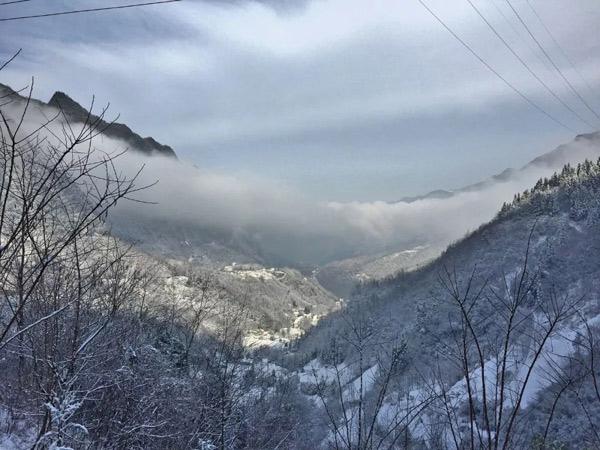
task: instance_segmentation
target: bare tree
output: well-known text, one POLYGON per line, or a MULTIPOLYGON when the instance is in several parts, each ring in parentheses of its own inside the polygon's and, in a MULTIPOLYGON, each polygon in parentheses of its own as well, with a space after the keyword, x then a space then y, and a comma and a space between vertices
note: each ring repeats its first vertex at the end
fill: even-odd
MULTIPOLYGON (((529 388, 538 371, 544 371, 548 360, 552 361, 547 344, 558 335, 576 313, 582 299, 557 294, 552 286, 541 286, 536 273, 530 269, 531 243, 535 225, 530 232, 521 267, 515 273, 501 277, 501 287, 494 287, 487 279, 478 279, 475 269, 463 282, 459 279, 456 270, 445 269, 440 278, 442 288, 454 306, 456 313, 450 317, 451 331, 450 344, 442 343, 440 354, 455 367, 462 378, 453 386, 448 386, 448 376, 438 378, 438 389, 444 402, 447 440, 456 448, 511 449, 523 431, 519 426, 529 388), (469 416, 465 420, 464 411, 469 416)), ((573 377, 566 377, 561 381, 564 387, 556 392, 556 402, 573 381, 573 377)), ((552 410, 547 420, 552 420, 552 410)))
POLYGON ((217 312, 222 311, 224 302, 230 301, 225 297, 225 291, 212 274, 203 272, 195 268, 189 268, 182 282, 181 278, 171 278, 166 290, 170 301, 170 309, 169 314, 173 322, 182 338, 183 346, 179 363, 183 367, 188 367, 190 353, 200 334, 207 325, 207 320, 216 319, 217 312))
POLYGON ((400 337, 389 340, 383 339, 374 324, 358 306, 343 314, 345 326, 331 345, 331 367, 327 367, 328 376, 322 373, 313 366, 312 370, 317 396, 327 417, 330 430, 329 443, 337 449, 357 450, 402 448, 403 439, 408 439, 410 426, 429 402, 429 398, 403 402, 393 390, 396 385, 405 354, 406 345, 400 337))
POLYGON ((592 447, 600 446, 600 430, 598 426, 597 415, 600 410, 600 394, 597 361, 599 348, 596 337, 598 333, 598 326, 586 318, 583 312, 579 310, 578 317, 578 326, 574 333, 575 337, 569 340, 575 351, 561 357, 559 362, 552 361, 548 376, 555 394, 549 410, 549 416, 542 434, 538 438, 536 444, 540 450, 544 450, 550 446, 550 428, 557 412, 559 401, 566 397, 570 397, 571 401, 576 404, 587 425, 587 437, 583 436, 585 428, 582 429, 582 439, 588 440, 592 447))
POLYGON ((241 433, 246 389, 243 378, 246 371, 243 359, 244 353, 242 340, 248 311, 245 302, 235 305, 221 302, 216 309, 218 322, 214 335, 215 341, 206 355, 203 367, 204 381, 201 381, 206 390, 206 396, 207 402, 204 407, 207 413, 208 420, 203 424, 204 431, 199 436, 207 442, 212 442, 218 449, 223 450, 236 447, 241 433))
POLYGON ((47 270, 54 264, 60 264, 65 251, 79 238, 93 232, 93 227, 99 223, 119 200, 129 198, 140 189, 135 184, 139 172, 132 177, 123 176, 115 164, 122 153, 108 153, 97 150, 93 145, 94 139, 104 131, 102 124, 106 108, 97 116, 92 115, 91 109, 83 123, 71 123, 63 110, 35 125, 31 121, 33 81, 25 99, 14 92, 5 92, 0 110, 0 279, 3 303, 0 307, 0 351, 22 333, 22 328, 36 326, 63 311, 55 309, 27 324, 22 323, 23 313, 47 270))
POLYGON ((105 336, 119 310, 134 295, 139 279, 136 269, 127 259, 128 249, 113 239, 99 233, 106 214, 120 200, 128 199, 143 187, 136 186, 139 171, 131 177, 121 174, 116 161, 125 151, 109 153, 98 150, 93 142, 105 129, 105 107, 98 116, 92 114, 93 104, 82 123, 72 123, 62 109, 47 117, 35 110, 32 80, 25 97, 9 89, 3 90, 0 112, 0 356, 8 361, 16 360, 19 395, 33 405, 43 403, 35 448, 46 448, 82 438, 85 428, 71 421, 88 395, 104 387, 102 371, 90 371, 91 367, 99 368, 111 353, 99 336, 105 336))

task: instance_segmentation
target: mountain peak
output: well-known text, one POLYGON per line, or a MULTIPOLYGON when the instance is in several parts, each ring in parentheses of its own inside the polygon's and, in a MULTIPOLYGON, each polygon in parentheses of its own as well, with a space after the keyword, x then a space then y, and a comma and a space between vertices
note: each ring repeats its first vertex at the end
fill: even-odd
POLYGON ((575 137, 575 141, 579 141, 583 140, 592 141, 599 140, 600 138, 600 131, 596 131, 588 133, 580 134, 575 137))
MULTIPOLYGON (((100 128, 105 129, 103 134, 109 137, 113 137, 124 141, 131 145, 133 150, 141 152, 150 155, 158 155, 177 158, 176 154, 172 148, 166 145, 161 144, 151 137, 147 137, 143 138, 132 130, 125 124, 115 122, 111 123, 101 120, 98 124, 100 128)), ((49 106, 60 109, 69 120, 76 122, 83 122, 88 120, 89 111, 78 103, 65 93, 61 91, 56 91, 53 95, 48 103, 49 106)), ((94 121, 99 118, 92 114, 89 118, 94 121)))
POLYGON ((79 121, 85 120, 88 115, 88 111, 78 103, 62 91, 56 91, 52 96, 47 105, 60 109, 71 119, 79 121))

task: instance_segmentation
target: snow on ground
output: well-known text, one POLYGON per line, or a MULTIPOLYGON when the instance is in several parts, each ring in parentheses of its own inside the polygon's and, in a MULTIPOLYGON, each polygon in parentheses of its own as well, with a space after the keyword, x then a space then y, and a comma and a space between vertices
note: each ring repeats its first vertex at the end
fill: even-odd
POLYGON ((428 395, 425 389, 417 388, 410 391, 405 395, 400 396, 396 393, 388 395, 381 408, 376 421, 385 429, 389 429, 396 427, 401 429, 407 426, 413 438, 420 439, 426 439, 426 431, 429 427, 428 416, 420 414, 422 407, 420 405, 427 401, 428 395))
MULTIPOLYGON (((524 391, 521 407, 525 408, 531 404, 538 394, 545 388, 550 385, 552 381, 551 377, 556 367, 560 367, 568 357, 574 353, 576 348, 573 344, 577 336, 582 335, 585 331, 584 325, 579 325, 577 328, 570 328, 566 327, 561 332, 554 335, 547 341, 544 347, 544 351, 533 372, 529 382, 524 391)), ((597 325, 600 321, 600 314, 588 320, 588 325, 597 325)), ((524 379, 526 375, 526 365, 521 368, 518 378, 524 379)), ((531 354, 528 361, 528 363, 531 359, 531 354)))
POLYGON ((378 374, 379 366, 376 364, 366 369, 360 374, 356 374, 356 365, 343 363, 336 366, 330 365, 325 365, 318 359, 313 359, 300 369, 298 373, 300 383, 312 385, 321 382, 328 384, 338 383, 338 377, 343 389, 343 397, 344 401, 350 402, 359 400, 361 380, 362 380, 363 394, 365 394, 373 388, 378 374))
POLYGON ((282 377, 287 375, 287 371, 282 367, 274 363, 270 362, 267 358, 263 358, 262 360, 255 365, 257 371, 259 371, 263 374, 270 375, 274 375, 278 377, 282 377))
MULTIPOLYGON (((575 350, 573 343, 578 334, 584 332, 583 326, 573 327, 565 326, 560 332, 556 333, 548 339, 524 389, 520 408, 531 406, 542 390, 549 386, 552 381, 551 375, 554 369, 564 363, 565 358, 573 354, 575 350)), ((410 422, 409 429, 414 438, 427 440, 426 430, 429 429, 429 423, 435 416, 427 412, 416 417, 419 410, 430 398, 441 394, 441 389, 437 386, 433 389, 419 387, 412 390, 403 396, 393 393, 387 396, 377 419, 382 426, 388 428, 402 421, 401 427, 410 422)), ((508 356, 508 370, 517 376, 507 384, 507 402, 514 405, 521 390, 533 357, 532 351, 525 355, 513 349, 508 356)), ((484 374, 488 401, 493 398, 496 387, 497 360, 493 358, 485 362, 483 369, 479 367, 470 372, 470 383, 474 398, 481 402, 483 397, 482 380, 482 369, 484 374)), ((466 379, 463 377, 447 390, 446 396, 455 411, 468 400, 466 379)), ((600 324, 600 314, 587 322, 594 326, 600 324)), ((453 446, 450 431, 445 430, 448 446, 453 446)), ((457 417, 462 426, 469 426, 467 418, 457 417)), ((538 316, 536 320, 537 326, 543 326, 542 318, 538 316)))
POLYGON ((300 383, 312 385, 316 384, 316 382, 323 382, 329 384, 337 381, 338 373, 339 375, 341 384, 345 385, 352 380, 352 375, 351 371, 346 364, 342 363, 336 366, 322 364, 319 359, 313 359, 302 368, 298 374, 300 383))
POLYGON ((344 401, 356 401, 360 400, 360 396, 361 382, 362 384, 363 396, 372 389, 375 383, 378 370, 378 365, 376 364, 363 372, 363 374, 359 376, 347 385, 343 392, 343 397, 344 401))
POLYGON ((243 346, 248 349, 257 349, 269 347, 272 348, 283 348, 289 344, 290 340, 289 338, 278 335, 278 333, 273 332, 262 329, 255 329, 247 332, 243 338, 243 346))
MULTIPOLYGON (((552 380, 551 376, 554 368, 558 367, 564 362, 565 358, 574 352, 573 341, 577 334, 584 330, 564 327, 561 331, 551 336, 545 344, 542 353, 537 361, 524 389, 523 387, 529 367, 533 362, 534 354, 533 350, 523 357, 517 349, 511 349, 507 359, 507 370, 515 375, 506 388, 508 395, 507 401, 513 405, 518 401, 519 392, 523 391, 520 407, 525 408, 531 404, 542 390, 551 384, 552 380)), ((498 364, 497 359, 493 358, 485 362, 483 369, 483 374, 485 379, 487 399, 493 398, 496 387, 498 364)), ((481 402, 483 398, 482 375, 482 368, 478 367, 471 372, 469 377, 474 398, 481 402)), ((466 379, 464 376, 449 389, 449 394, 461 401, 466 401, 468 396, 466 379)), ((543 325, 540 317, 536 317, 537 327, 543 325)))
POLYGON ((12 420, 7 410, 0 405, 0 449, 5 450, 18 450, 32 447, 36 438, 36 431, 23 420, 12 420), (7 426, 10 422, 10 428, 7 426))
POLYGON ((571 220, 569 220, 568 225, 572 228, 576 230, 577 232, 582 233, 583 233, 583 229, 582 229, 581 225, 580 225, 575 222, 571 220))
POLYGON ((24 440, 14 434, 0 434, 0 449, 7 450, 18 450, 31 447, 31 443, 27 444, 28 440, 24 440))
POLYGON ((177 300, 181 300, 191 293, 191 289, 187 285, 189 278, 186 276, 172 276, 165 279, 165 285, 169 288, 174 295, 177 300))
POLYGON ((224 267, 223 271, 236 277, 243 280, 255 279, 260 280, 281 280, 286 277, 286 272, 272 268, 267 268, 250 265, 238 265, 234 263, 224 267))
POLYGON ((293 341, 303 336, 307 330, 314 326, 318 323, 322 316, 310 313, 306 313, 296 308, 293 312, 295 318, 291 327, 286 327, 276 331, 271 331, 258 328, 247 332, 243 338, 243 346, 249 349, 256 349, 268 347, 275 348, 285 348, 293 341))

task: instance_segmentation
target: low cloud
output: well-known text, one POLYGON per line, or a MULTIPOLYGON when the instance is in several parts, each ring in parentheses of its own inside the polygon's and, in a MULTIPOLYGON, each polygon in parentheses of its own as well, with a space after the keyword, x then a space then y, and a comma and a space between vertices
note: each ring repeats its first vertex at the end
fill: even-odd
POLYGON ((504 201, 510 201, 515 193, 532 187, 537 179, 550 174, 568 160, 575 162, 588 158, 598 158, 600 147, 579 141, 564 147, 560 158, 556 158, 552 164, 530 166, 516 173, 510 181, 493 183, 480 190, 460 193, 445 199, 425 199, 412 202, 321 202, 312 200, 285 186, 260 179, 243 178, 194 167, 184 162, 161 158, 144 159, 131 152, 123 161, 125 167, 135 168, 144 163, 143 183, 159 179, 158 185, 139 194, 142 200, 157 202, 153 205, 123 204, 112 213, 117 223, 126 218, 128 223, 183 224, 201 229, 220 230, 226 235, 242 232, 251 238, 268 260, 293 264, 308 263, 322 263, 355 255, 394 251, 425 243, 448 244, 493 218, 504 201))

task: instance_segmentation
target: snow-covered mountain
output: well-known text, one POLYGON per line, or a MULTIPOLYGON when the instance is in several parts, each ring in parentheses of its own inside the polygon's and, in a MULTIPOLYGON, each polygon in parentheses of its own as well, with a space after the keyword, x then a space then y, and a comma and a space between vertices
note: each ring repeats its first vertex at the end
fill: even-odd
MULTIPOLYGON (((129 211, 132 206, 132 202, 117 206, 116 213, 107 218, 106 232, 128 245, 133 245, 137 255, 147 265, 159 267, 156 290, 161 293, 166 285, 183 285, 192 295, 195 288, 194 283, 189 283, 190 273, 210 279, 215 289, 222 292, 224 301, 237 305, 244 303, 248 308, 248 317, 245 325, 249 344, 270 346, 285 345, 330 312, 340 307, 339 298, 324 289, 309 271, 305 274, 294 268, 274 267, 263 255, 252 235, 243 229, 229 231, 217 226, 210 227, 170 217, 136 215, 130 216, 118 211, 129 211)), ((127 154, 115 164, 121 164, 118 170, 133 174, 144 164, 161 166, 169 164, 186 168, 188 173, 197 173, 196 169, 179 161, 171 148, 157 142, 152 138, 143 138, 123 124, 107 122, 104 118, 92 114, 64 93, 56 92, 48 103, 30 98, 30 107, 25 126, 34 129, 50 118, 56 117, 55 121, 47 126, 48 136, 66 122, 75 127, 91 122, 102 132, 94 143, 100 151, 116 155, 127 150, 127 154)), ((9 120, 18 120, 18 114, 27 102, 26 97, 1 84, 0 95, 11 99, 11 104, 5 107, 9 120)), ((160 296, 165 303, 174 302, 174 297, 163 292, 160 296)), ((188 209, 193 209, 195 205, 181 205, 181 213, 188 209)))
MULTIPOLYGON (((404 231, 401 221, 398 230, 387 231, 395 245, 376 244, 371 247, 367 242, 375 240, 367 234, 357 234, 356 228, 348 233, 349 223, 362 222, 361 212, 339 213, 351 205, 308 209, 308 213, 320 214, 324 212, 331 214, 330 224, 312 229, 311 219, 318 222, 322 217, 307 217, 304 211, 299 214, 306 223, 300 223, 299 228, 309 230, 304 234, 293 234, 289 228, 290 216, 276 218, 283 228, 276 230, 235 223, 235 212, 226 215, 227 225, 212 221, 211 215, 221 214, 221 208, 246 207, 243 203, 221 206, 218 198, 199 204, 197 194, 184 191, 206 177, 208 190, 212 182, 227 184, 224 189, 232 190, 230 179, 213 178, 196 168, 177 160, 174 151, 150 138, 142 138, 124 124, 110 124, 93 115, 88 118, 84 108, 64 93, 56 92, 48 103, 32 100, 44 118, 60 111, 69 121, 100 120, 100 126, 104 131, 101 145, 120 151, 128 147, 136 158, 131 165, 142 164, 157 168, 151 176, 164 174, 175 179, 157 179, 163 190, 150 190, 147 199, 154 202, 156 194, 161 194, 159 207, 127 205, 117 208, 109 219, 112 234, 133 245, 142 253, 177 267, 191 266, 223 275, 226 267, 252 267, 259 272, 266 270, 284 271, 288 275, 281 279, 269 277, 246 277, 235 290, 237 295, 244 290, 249 291, 255 305, 257 323, 264 319, 270 333, 294 326, 296 310, 292 304, 301 304, 321 316, 334 309, 340 297, 348 297, 356 283, 387 278, 399 272, 415 270, 438 256, 452 240, 466 232, 467 228, 437 234, 426 231, 430 225, 411 224, 408 232, 404 231), (306 264, 300 257, 304 254, 319 254, 326 264, 306 264), (365 242, 359 243, 355 236, 360 236, 365 242), (174 197, 180 194, 188 196, 180 199, 174 197), (340 259, 336 255, 353 255, 340 259), (342 236, 332 236, 338 230, 342 236), (306 296, 307 291, 317 294, 306 296), (292 248, 288 256, 283 253, 292 248)), ((537 158, 519 170, 508 169, 488 180, 451 192, 437 191, 433 194, 411 199, 408 208, 424 211, 443 209, 449 215, 466 216, 465 209, 473 207, 473 198, 489 203, 489 211, 494 211, 515 192, 531 186, 539 176, 549 176, 567 162, 575 163, 586 158, 600 156, 600 132, 579 136, 573 141, 537 158)), ((235 283, 230 275, 238 270, 226 274, 222 281, 231 288, 235 283)), ((407 222, 427 219, 410 211, 407 222)), ((24 101, 23 97, 3 85, 3 90, 24 101)), ((390 212, 394 220, 402 220, 402 213, 390 212)), ((275 196, 276 201, 287 202, 293 198, 275 196)), ((259 199, 252 199, 256 208, 266 201, 259 199)), ((475 227, 480 223, 474 218, 470 223, 475 227)), ((398 203, 389 208, 403 207, 398 203)))
MULTIPOLYGON (((502 388, 511 399, 501 411, 519 416, 518 435, 508 448, 528 448, 537 439, 557 440, 570 448, 594 447, 594 426, 600 419, 600 400, 594 393, 594 381, 577 370, 597 373, 599 368, 590 364, 586 340, 596 333, 600 317, 600 166, 599 160, 565 167, 552 177, 540 179, 533 188, 515 196, 514 201, 506 204, 495 218, 444 251, 442 255, 422 268, 364 284, 351 300, 349 309, 329 316, 300 341, 298 351, 311 356, 319 348, 322 355, 311 363, 325 373, 336 374, 334 361, 356 361, 356 326, 348 328, 349 316, 364 317, 364 325, 380 344, 366 346, 358 372, 356 366, 347 381, 376 379, 365 370, 380 365, 382 347, 389 353, 399 338, 405 346, 404 364, 395 375, 398 384, 386 394, 382 415, 392 406, 406 412, 432 396, 444 396, 444 402, 432 401, 421 417, 409 426, 411 437, 428 443, 428 448, 437 448, 430 433, 432 422, 441 423, 437 437, 451 446, 453 432, 467 440, 471 424, 476 420, 475 432, 486 438, 508 431, 484 427, 482 379, 486 379, 487 407, 491 416, 497 421, 502 355, 508 367, 502 388), (470 420, 468 403, 471 395, 477 405, 470 420), (548 422, 548 411, 560 405, 548 422), (332 343, 336 343, 336 357, 332 359, 332 343), (450 420, 442 411, 450 405, 450 420), (506 337, 507 345, 503 353, 500 345, 506 337), (466 341, 461 341, 461 330, 466 330, 466 341), (461 363, 468 360, 467 370, 461 363)), ((382 391, 367 388, 375 398, 382 391)), ((346 402, 346 414, 353 409, 352 402, 346 402)))

